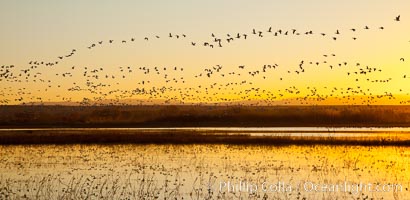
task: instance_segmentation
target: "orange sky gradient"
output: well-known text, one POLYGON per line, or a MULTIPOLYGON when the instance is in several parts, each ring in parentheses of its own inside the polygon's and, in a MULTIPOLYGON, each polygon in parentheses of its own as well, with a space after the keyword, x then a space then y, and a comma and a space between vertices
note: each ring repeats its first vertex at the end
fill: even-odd
POLYGON ((0 80, 0 104, 7 105, 26 103, 76 103, 88 100, 105 104, 127 102, 135 98, 134 103, 203 104, 209 103, 266 105, 295 104, 309 105, 316 104, 410 104, 410 26, 410 1, 352 1, 263 1, 253 2, 245 1, 180 1, 176 2, 162 1, 80 1, 58 2, 49 0, 31 1, 15 1, 7 0, 0 3, 0 23, 2 27, 0 34, 0 66, 4 66, 0 80), (38 65, 35 69, 29 62, 60 62, 54 66, 38 65), (223 66, 207 77, 205 69, 210 69, 223 66), (372 72, 364 74, 354 73, 370 67, 372 72), (221 38, 223 47, 218 47, 213 38, 221 38), (135 94, 135 90, 156 91, 151 93, 135 94), (72 57, 57 58, 71 53, 76 48, 76 53, 72 57), (253 29, 263 32, 263 38, 253 33, 253 29), (275 69, 267 68, 262 72, 264 66, 276 65, 275 69), (205 42, 215 45, 213 49, 204 45, 205 42), (6 73, 6 67, 11 65, 15 66, 6 73), (273 34, 279 30, 283 31, 277 37, 273 34), (234 41, 227 43, 226 39, 231 37, 234 41), (143 68, 151 70, 145 75, 143 68), (93 44, 97 45, 91 49, 86 48, 93 44), (73 92, 73 87, 82 90, 73 92), (400 21, 394 20, 400 14, 400 21), (243 34, 247 34, 247 39, 243 39, 243 34), (240 32, 241 38, 235 38, 240 32), (304 34, 310 31, 314 34, 304 34), (258 71, 255 75, 249 74, 258 71))

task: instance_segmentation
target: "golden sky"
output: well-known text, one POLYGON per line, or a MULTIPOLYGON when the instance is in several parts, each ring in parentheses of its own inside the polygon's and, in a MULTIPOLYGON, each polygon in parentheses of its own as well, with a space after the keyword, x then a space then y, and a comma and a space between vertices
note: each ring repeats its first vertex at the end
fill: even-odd
POLYGON ((393 1, 367 0, 326 1, 322 0, 306 1, 265 1, 225 0, 193 1, 189 0, 173 1, 116 1, 94 0, 54 1, 50 0, 26 1, 2 0, 0 4, 0 66, 4 66, 0 74, 0 104, 15 104, 35 102, 78 102, 86 98, 93 102, 109 103, 114 99, 122 101, 133 99, 142 100, 146 103, 169 101, 169 103, 213 103, 217 102, 249 104, 401 104, 410 99, 410 17, 407 13, 410 9, 410 1, 404 0, 393 1), (59 63, 52 66, 44 65, 55 61, 59 63), (210 69, 212 73, 208 78, 206 69, 210 69), (205 41, 215 47, 204 46, 205 41), (222 47, 215 40, 220 38, 222 47), (394 19, 400 14, 400 22, 394 19))

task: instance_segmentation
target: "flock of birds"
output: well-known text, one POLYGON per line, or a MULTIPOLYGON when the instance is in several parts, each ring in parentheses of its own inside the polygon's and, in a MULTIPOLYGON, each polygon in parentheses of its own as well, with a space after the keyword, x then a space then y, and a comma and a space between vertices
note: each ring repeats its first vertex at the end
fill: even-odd
MULTIPOLYGON (((53 61, 35 60, 29 61, 27 67, 18 67, 14 65, 2 65, 0 69, 0 82, 4 82, 0 88, 0 105, 17 104, 43 104, 53 102, 87 105, 113 105, 140 104, 205 104, 236 105, 316 104, 327 102, 346 104, 353 104, 372 105, 384 100, 396 100, 394 92, 375 93, 370 89, 360 84, 364 82, 376 84, 387 84, 397 77, 388 77, 381 79, 371 75, 384 73, 383 67, 367 65, 363 63, 338 60, 338 56, 332 52, 322 55, 322 59, 308 60, 300 60, 294 68, 273 63, 268 63, 258 67, 241 65, 234 67, 226 67, 219 65, 204 68, 201 72, 189 75, 184 67, 176 66, 135 67, 131 66, 122 66, 115 68, 115 72, 104 67, 96 67, 64 66, 65 60, 76 56, 82 49, 72 49, 68 53, 58 56, 53 61), (325 69, 336 70, 343 69, 345 80, 351 82, 358 82, 354 86, 346 87, 336 87, 328 85, 320 87, 308 86, 302 87, 290 86, 284 89, 276 89, 269 85, 261 85, 261 81, 275 80, 283 82, 293 76, 298 76, 309 71, 325 69), (56 68, 67 69, 62 73, 55 73, 51 78, 49 72, 56 68), (36 85, 35 89, 24 87, 24 83, 36 85), (50 97, 51 90, 60 92, 54 97, 50 97), (133 80, 134 85, 129 85, 129 80, 133 80), (81 100, 73 96, 82 96, 81 100)), ((314 35, 336 41, 346 32, 355 33, 361 31, 385 31, 385 26, 374 27, 364 26, 346 30, 338 29, 331 33, 316 32, 312 30, 300 31, 296 29, 286 30, 282 29, 274 30, 271 26, 264 30, 253 29, 248 33, 227 34, 222 37, 210 32, 210 38, 202 42, 194 41, 188 41, 191 47, 221 48, 240 40, 247 40, 252 37, 256 38, 293 36, 297 37, 314 35)), ((138 41, 137 37, 131 39, 99 41, 86 46, 85 50, 91 51, 100 46, 119 43, 124 45, 138 41)), ((186 42, 190 38, 185 34, 170 33, 165 36, 156 35, 148 36, 140 39, 147 42, 164 38, 180 40, 186 42)), ((408 104, 410 101, 398 100, 400 104, 408 104)), ((400 14, 393 21, 401 22, 400 14)), ((403 74, 401 78, 408 79, 410 75, 403 74)), ((405 57, 400 57, 399 61, 405 63, 405 57)), ((356 35, 352 40, 359 40, 356 35)), ((399 92, 404 93, 401 88, 399 92)))

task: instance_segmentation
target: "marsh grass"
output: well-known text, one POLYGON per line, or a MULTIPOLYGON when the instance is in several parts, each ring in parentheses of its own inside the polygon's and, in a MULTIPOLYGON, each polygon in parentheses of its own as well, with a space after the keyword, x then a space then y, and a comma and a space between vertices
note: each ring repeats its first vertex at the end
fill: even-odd
POLYGON ((20 128, 27 127, 309 127, 399 127, 408 127, 410 124, 410 106, 296 106, 209 106, 187 105, 166 105, 144 106, 139 106, 0 106, 0 127, 16 127, 20 128))
POLYGON ((405 199, 409 194, 409 175, 410 151, 408 147, 354 146, 306 145, 272 146, 203 144, 201 145, 32 145, 0 146, 1 161, 0 166, 0 199, 7 199, 405 199), (335 183, 347 180, 353 183, 400 183, 404 190, 379 193, 361 192, 357 193, 292 191, 288 192, 231 192, 218 190, 221 181, 237 182, 241 180, 259 184, 266 182, 282 181, 296 185, 302 181, 312 181, 320 183, 335 183))
POLYGON ((327 132, 320 132, 316 134, 305 135, 305 133, 295 134, 284 132, 246 132, 242 129, 225 131, 217 130, 213 131, 192 129, 166 129, 160 130, 154 129, 150 130, 116 129, 92 129, 88 130, 78 129, 54 129, 48 130, 44 129, 34 130, 12 130, 0 132, 0 144, 232 144, 265 145, 313 145, 317 144, 332 145, 353 145, 376 146, 386 146, 390 145, 399 146, 410 146, 410 133, 406 132, 367 133, 359 132, 355 132, 343 134, 327 132))

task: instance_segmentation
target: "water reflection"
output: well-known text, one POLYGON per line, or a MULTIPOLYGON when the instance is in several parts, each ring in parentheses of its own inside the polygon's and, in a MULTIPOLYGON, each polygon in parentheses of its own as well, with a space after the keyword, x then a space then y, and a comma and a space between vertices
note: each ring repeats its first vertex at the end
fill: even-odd
POLYGON ((234 145, 22 145, 18 146, 0 146, 0 197, 18 198, 43 199, 71 198, 77 199, 105 197, 111 199, 129 198, 134 199, 183 199, 239 199, 337 199, 364 198, 405 199, 409 194, 410 147, 400 147, 326 146, 322 145, 306 146, 280 146, 234 145), (353 186, 359 184, 388 185, 401 184, 401 190, 392 190, 384 192, 355 191, 353 186), (350 184, 350 191, 310 191, 303 188, 318 184, 322 189, 324 185, 337 185, 350 184), (274 190, 282 185, 291 186, 291 190, 274 190))

